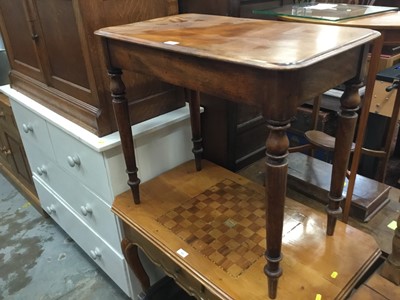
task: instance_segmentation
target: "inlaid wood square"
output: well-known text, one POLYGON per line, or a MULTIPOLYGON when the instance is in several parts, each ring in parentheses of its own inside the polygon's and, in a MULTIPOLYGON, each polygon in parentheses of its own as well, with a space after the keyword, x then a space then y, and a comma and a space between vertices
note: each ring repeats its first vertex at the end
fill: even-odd
POLYGON ((158 218, 158 221, 178 236, 232 276, 237 277, 263 255, 265 248, 265 225, 264 196, 251 189, 229 179, 225 179, 202 193, 158 218))

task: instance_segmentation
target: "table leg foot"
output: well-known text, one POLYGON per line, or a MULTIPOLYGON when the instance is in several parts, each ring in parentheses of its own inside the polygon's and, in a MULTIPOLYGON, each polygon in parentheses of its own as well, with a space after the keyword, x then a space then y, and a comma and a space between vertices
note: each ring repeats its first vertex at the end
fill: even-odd
POLYGON ((131 181, 130 178, 127 183, 130 186, 134 201, 135 204, 140 204, 140 194, 139 190, 140 180, 137 176, 138 169, 137 169, 133 171, 134 175, 130 175, 128 170, 127 169, 128 176, 129 178, 133 177, 137 177, 135 181, 131 181))
POLYGON ((267 257, 266 258, 268 262, 269 263, 265 266, 264 271, 268 278, 268 295, 270 299, 275 299, 277 296, 278 280, 281 275, 282 275, 282 270, 279 266, 279 263, 281 259, 281 256, 279 259, 275 259, 267 257))
POLYGON ((334 198, 330 196, 329 197, 329 203, 327 207, 326 206, 327 218, 327 227, 326 234, 331 237, 334 233, 335 228, 338 217, 342 214, 342 210, 340 206, 340 203, 343 199, 343 197, 338 198, 334 198))

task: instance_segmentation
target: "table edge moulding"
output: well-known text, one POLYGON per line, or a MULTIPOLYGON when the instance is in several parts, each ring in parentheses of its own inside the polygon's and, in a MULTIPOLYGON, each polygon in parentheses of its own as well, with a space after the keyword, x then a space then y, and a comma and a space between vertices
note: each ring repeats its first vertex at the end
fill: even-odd
POLYGON ((267 119, 269 134, 266 144, 265 217, 267 234, 265 255, 267 262, 264 271, 268 278, 268 297, 277 298, 278 278, 283 274, 280 266, 287 176, 287 158, 289 145, 286 130, 299 105, 341 83, 345 82, 346 87, 342 97, 331 184, 327 209, 328 219, 326 229, 327 235, 333 235, 337 218, 341 212, 340 203, 343 198, 343 188, 357 117, 356 111, 360 103, 358 88, 364 76, 364 68, 370 44, 376 41, 380 33, 369 29, 337 27, 196 14, 183 14, 153 20, 99 29, 94 33, 102 37, 110 78, 110 88, 113 99, 113 105, 121 138, 133 200, 136 204, 140 203, 137 169, 124 84, 121 70, 134 70, 172 84, 186 88, 190 108, 196 170, 201 170, 201 142, 199 110, 199 93, 203 92, 237 102, 256 105, 262 109, 263 116, 267 119))
MULTIPOLYGON (((127 264, 120 245, 120 240, 124 238, 121 222, 110 209, 115 196, 129 189, 124 175, 125 167, 118 132, 101 137, 94 134, 7 85, 2 85, 0 91, 10 99, 19 132, 26 152, 34 183, 39 197, 41 207, 94 261, 129 297, 135 299, 141 290, 139 283, 127 264), (70 165, 69 156, 74 157, 74 166, 70 165)), ((191 135, 188 105, 178 109, 145 121, 132 126, 140 170, 140 175, 144 182, 192 158, 190 137, 191 135), (167 160, 160 161, 156 159, 167 149, 173 149, 167 160)), ((155 282, 164 276, 163 272, 147 260, 145 266, 150 275, 151 281, 155 282)))

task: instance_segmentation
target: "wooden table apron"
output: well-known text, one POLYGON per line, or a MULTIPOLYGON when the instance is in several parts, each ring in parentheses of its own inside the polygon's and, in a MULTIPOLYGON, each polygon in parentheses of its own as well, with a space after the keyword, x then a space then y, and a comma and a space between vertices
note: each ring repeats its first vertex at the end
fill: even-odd
POLYGON ((279 67, 272 69, 257 68, 236 62, 232 63, 203 58, 161 49, 154 49, 149 47, 112 40, 107 40, 110 57, 110 65, 114 68, 133 70, 148 75, 155 76, 163 81, 194 90, 226 98, 233 101, 255 105, 261 108, 264 116, 269 120, 285 124, 295 115, 297 107, 312 97, 316 96, 332 87, 358 75, 360 48, 354 48, 311 65, 299 68, 279 67))
MULTIPOLYGON (((332 44, 329 49, 323 44, 319 44, 315 41, 331 32, 329 26, 312 26, 305 24, 294 24, 278 25, 283 30, 277 31, 277 24, 283 22, 232 18, 228 17, 188 14, 167 18, 160 18, 147 24, 143 21, 135 30, 135 24, 98 30, 96 34, 102 36, 108 55, 107 59, 111 76, 111 87, 115 108, 122 103, 126 106, 125 91, 120 75, 120 70, 129 70, 155 77, 169 83, 239 102, 258 106, 269 123, 270 134, 266 142, 266 224, 267 236, 266 265, 265 272, 268 277, 269 297, 276 298, 277 281, 281 273, 280 267, 284 203, 286 191, 288 143, 286 130, 299 105, 329 89, 347 80, 349 85, 360 80, 362 68, 367 56, 368 44, 379 36, 378 32, 362 29, 337 29, 338 38, 329 40, 332 44), (278 58, 260 57, 260 61, 251 56, 271 41, 270 47, 279 47, 279 42, 290 41, 295 47, 279 53, 278 58), (228 48, 223 51, 224 42, 236 49, 228 48), (247 43, 251 47, 244 50, 240 48, 247 43), (295 61, 290 54, 297 55, 295 61), (249 31, 243 31, 239 29, 244 27, 249 31), (299 32, 304 32, 304 36, 299 36, 299 32), (170 45, 171 41, 179 44, 170 45), (199 41, 204 44, 194 44, 199 41), (252 40, 246 39, 251 35, 252 40)), ((125 159, 132 162, 133 150, 127 113, 118 108, 117 119, 124 151, 125 159)), ((336 190, 334 197, 341 197, 346 167, 343 160, 339 177, 334 174, 336 190)), ((349 158, 351 140, 338 137, 336 150, 347 149, 340 155, 349 158)), ((352 110, 357 108, 358 103, 346 102, 343 105, 352 110)), ((346 116, 344 119, 341 135, 346 136, 346 116)), ((129 172, 135 172, 136 164, 127 168, 129 172)), ((134 197, 138 197, 138 188, 133 188, 134 197)))

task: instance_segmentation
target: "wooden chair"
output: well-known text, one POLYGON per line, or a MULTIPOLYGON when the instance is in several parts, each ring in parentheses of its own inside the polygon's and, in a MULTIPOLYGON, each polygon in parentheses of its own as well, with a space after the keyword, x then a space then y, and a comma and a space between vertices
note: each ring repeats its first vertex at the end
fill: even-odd
MULTIPOLYGON (((335 145, 335 138, 324 132, 317 130, 319 113, 321 105, 322 96, 321 95, 314 98, 312 102, 313 107, 310 130, 306 131, 304 135, 308 143, 298 146, 290 147, 289 150, 290 153, 297 152, 306 152, 313 157, 316 149, 322 149, 326 151, 333 152, 335 145)), ((376 0, 320 0, 319 3, 343 3, 361 5, 374 5, 375 1, 376 0)), ((348 91, 351 93, 351 97, 360 97, 358 91, 361 85, 357 86, 353 86, 354 90, 348 91)), ((350 176, 350 170, 347 170, 346 176, 349 180, 350 176)), ((353 143, 351 150, 353 152, 355 148, 355 143, 353 143)), ((362 102, 358 99, 359 103, 362 102)), ((347 219, 347 215, 345 218, 347 219)))
MULTIPOLYGON (((307 150, 311 150, 310 154, 313 155, 313 149, 317 148, 321 148, 328 151, 333 151, 335 143, 335 138, 323 132, 317 130, 319 112, 321 104, 321 95, 313 99, 313 107, 311 127, 309 131, 305 132, 305 138, 308 140, 309 144, 289 148, 289 152, 295 152, 307 150)), ((375 0, 321 0, 317 2, 328 3, 343 3, 361 5, 373 5, 375 2, 375 0)), ((358 95, 356 91, 352 91, 355 98, 358 95)), ((355 145, 353 143, 352 152, 355 145)))

